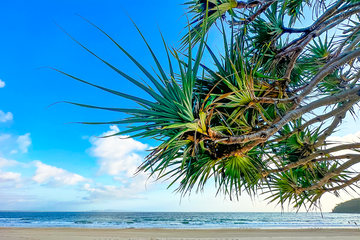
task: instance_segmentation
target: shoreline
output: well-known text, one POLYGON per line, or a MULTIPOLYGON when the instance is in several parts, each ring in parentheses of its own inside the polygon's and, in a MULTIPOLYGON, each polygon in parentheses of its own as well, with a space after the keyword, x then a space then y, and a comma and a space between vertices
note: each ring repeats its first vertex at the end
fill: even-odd
POLYGON ((162 229, 158 228, 136 229, 108 229, 78 228, 8 228, 0 227, 0 240, 28 239, 33 240, 60 240, 64 239, 69 240, 137 240, 174 239, 222 239, 261 240, 273 239, 310 240, 331 239, 352 240, 359 239, 360 232, 360 228, 346 229, 341 228, 325 229, 237 229, 162 229))
POLYGON ((52 230, 61 229, 94 230, 151 230, 177 230, 181 231, 192 230, 215 230, 213 231, 222 230, 279 230, 335 230, 348 230, 355 229, 360 231, 360 226, 333 227, 235 227, 203 228, 177 228, 145 227, 128 227, 124 228, 108 227, 85 227, 81 226, 77 227, 61 226, 51 226, 49 227, 45 226, 33 227, 25 226, 27 227, 19 226, 0 226, 0 230, 3 229, 54 229, 52 230))

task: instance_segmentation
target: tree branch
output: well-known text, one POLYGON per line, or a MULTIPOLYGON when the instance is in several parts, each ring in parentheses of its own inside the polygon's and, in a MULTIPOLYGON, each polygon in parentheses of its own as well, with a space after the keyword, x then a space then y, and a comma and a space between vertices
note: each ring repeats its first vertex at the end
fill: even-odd
MULTIPOLYGON (((304 165, 312 161, 318 157, 320 156, 324 156, 331 153, 336 152, 343 150, 347 150, 351 149, 360 148, 360 143, 354 143, 352 144, 346 144, 323 150, 318 151, 304 158, 300 159, 296 162, 291 163, 281 168, 268 170, 263 172, 262 175, 265 177, 272 173, 278 173, 290 170, 299 166, 304 165)), ((347 155, 345 156, 355 156, 351 154, 347 155)), ((358 156, 360 155, 355 155, 358 156)))
POLYGON ((251 0, 246 2, 244 1, 237 1, 237 6, 235 8, 239 9, 250 8, 254 8, 258 6, 262 5, 266 3, 273 2, 275 2, 275 0, 251 0))
MULTIPOLYGON (((259 10, 258 10, 252 15, 245 20, 241 21, 232 21, 231 23, 233 26, 238 25, 242 25, 247 24, 251 22, 262 13, 268 9, 275 1, 276 0, 272 0, 270 1, 266 1, 267 3, 263 5, 262 6, 259 10)), ((256 5, 263 4, 261 3, 260 3, 256 5)), ((256 2, 258 2, 257 0, 256 2)), ((241 8, 243 8, 242 6, 241 8)))
POLYGON ((311 32, 315 30, 317 26, 324 22, 325 20, 334 15, 334 14, 340 5, 343 4, 344 0, 340 0, 337 2, 321 16, 310 26, 306 28, 300 29, 299 30, 299 31, 307 33, 308 34, 305 34, 299 38, 294 40, 289 44, 281 49, 280 52, 282 52, 284 51, 293 45, 297 44, 303 39, 311 32))
POLYGON ((252 134, 247 135, 233 136, 225 136, 220 139, 212 139, 216 142, 220 142, 226 144, 244 143, 256 140, 266 140, 273 135, 278 131, 286 124, 291 121, 295 120, 301 116, 315 109, 325 105, 329 105, 343 101, 350 100, 360 100, 360 87, 358 87, 353 89, 347 90, 337 94, 327 97, 323 98, 305 106, 301 108, 299 108, 287 113, 279 122, 269 127, 269 129, 252 134))
POLYGON ((339 167, 325 175, 318 183, 306 188, 296 188, 296 193, 299 194, 305 191, 309 191, 313 190, 318 189, 324 186, 332 177, 337 176, 342 172, 348 168, 360 162, 360 156, 346 162, 339 167))
POLYGON ((328 157, 325 157, 311 160, 310 162, 318 162, 331 161, 343 159, 351 159, 355 157, 360 157, 360 155, 358 154, 348 154, 344 155, 328 157))
POLYGON ((337 114, 334 119, 332 123, 327 129, 321 136, 319 136, 317 141, 314 145, 315 148, 317 148, 321 146, 323 144, 327 137, 329 137, 333 132, 339 124, 345 118, 346 114, 346 112, 342 112, 342 113, 337 114))
POLYGON ((270 142, 279 142, 284 140, 290 137, 296 133, 302 131, 307 127, 315 123, 322 122, 327 119, 330 118, 351 108, 356 101, 350 101, 332 111, 326 114, 319 116, 308 121, 301 126, 297 128, 293 131, 289 133, 284 136, 271 140, 270 142))
MULTIPOLYGON (((326 17, 318 19, 314 24, 307 28, 301 29, 305 34, 300 37, 299 38, 294 40, 286 46, 281 49, 276 57, 281 57, 286 55, 290 53, 290 52, 299 51, 299 50, 304 48, 312 39, 320 35, 324 32, 330 29, 339 24, 350 16, 352 15, 360 12, 360 8, 356 8, 351 10, 347 12, 339 14, 335 16, 334 17, 333 14, 326 15, 326 17), (328 18, 332 16, 333 16, 332 18, 328 20, 328 18), (292 48, 293 45, 298 45, 293 47, 292 48)), ((336 14, 340 12, 335 12, 335 15, 336 14)))
POLYGON ((355 58, 360 56, 360 49, 347 53, 343 54, 329 62, 321 69, 304 89, 297 97, 299 102, 301 102, 305 96, 312 92, 315 86, 328 75, 330 74, 343 65, 355 58))
POLYGON ((360 174, 355 177, 347 181, 344 181, 344 184, 340 185, 336 187, 326 189, 327 192, 333 191, 337 191, 342 189, 358 181, 360 181, 360 174))

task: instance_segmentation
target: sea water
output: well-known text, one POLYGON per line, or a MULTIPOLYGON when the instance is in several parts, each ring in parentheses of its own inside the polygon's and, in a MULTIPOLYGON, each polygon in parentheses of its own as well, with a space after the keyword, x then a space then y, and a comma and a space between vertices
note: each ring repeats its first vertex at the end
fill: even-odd
POLYGON ((31 228, 50 227, 89 228, 148 228, 191 229, 239 228, 246 229, 252 228, 265 229, 277 228, 275 229, 328 228, 360 228, 360 214, 319 213, 254 213, 194 212, 0 212, 0 227, 12 227, 31 228))

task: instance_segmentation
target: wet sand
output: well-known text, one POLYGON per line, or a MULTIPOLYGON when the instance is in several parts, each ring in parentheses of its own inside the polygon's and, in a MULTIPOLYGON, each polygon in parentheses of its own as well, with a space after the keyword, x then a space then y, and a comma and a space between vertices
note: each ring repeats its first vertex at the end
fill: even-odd
POLYGON ((161 240, 168 239, 186 240, 205 239, 213 240, 218 239, 228 240, 232 239, 251 240, 258 240, 279 239, 284 240, 288 239, 293 240, 326 240, 360 240, 360 229, 296 229, 278 230, 240 229, 204 229, 200 230, 174 229, 88 229, 66 228, 0 228, 0 239, 3 240, 153 240, 157 239, 161 240))

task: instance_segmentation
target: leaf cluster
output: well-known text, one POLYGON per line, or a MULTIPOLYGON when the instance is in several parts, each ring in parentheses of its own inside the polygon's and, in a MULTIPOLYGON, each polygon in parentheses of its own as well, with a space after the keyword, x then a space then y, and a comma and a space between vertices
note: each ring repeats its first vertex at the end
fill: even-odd
POLYGON ((295 0, 271 1, 197 0, 188 2, 190 18, 188 26, 188 32, 182 39, 182 46, 178 49, 168 47, 161 35, 168 61, 166 68, 161 64, 139 29, 138 30, 145 43, 156 66, 153 73, 147 70, 112 38, 96 26, 122 52, 131 60, 148 79, 147 85, 121 71, 79 43, 85 49, 148 95, 152 100, 145 99, 102 87, 63 72, 74 79, 138 103, 138 108, 127 109, 102 107, 76 103, 71 103, 83 107, 126 113, 129 117, 119 120, 102 123, 86 122, 82 124, 115 124, 125 126, 125 130, 114 135, 128 135, 133 138, 150 138, 158 140, 159 144, 145 159, 137 172, 149 172, 159 180, 170 180, 170 186, 178 185, 177 191, 184 195, 193 191, 202 191, 209 180, 213 180, 219 192, 237 200, 243 191, 254 197, 260 193, 266 193, 269 201, 296 208, 304 207, 320 207, 319 202, 324 193, 330 192, 339 197, 339 190, 357 187, 356 183, 360 178, 352 167, 360 161, 358 153, 360 143, 341 145, 327 141, 340 125, 348 112, 355 116, 359 98, 359 58, 360 27, 358 18, 360 1, 327 1, 295 0), (224 48, 221 55, 215 53, 207 43, 207 32, 215 25, 219 26, 224 48), (296 28, 308 13, 313 13, 314 22, 306 28, 296 28), (226 16, 231 16, 231 31, 226 30, 226 16), (212 60, 204 62, 203 56, 206 52, 212 60), (340 150, 347 150, 348 154, 342 155, 340 150), (339 35, 338 28, 344 33, 339 35))

